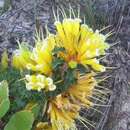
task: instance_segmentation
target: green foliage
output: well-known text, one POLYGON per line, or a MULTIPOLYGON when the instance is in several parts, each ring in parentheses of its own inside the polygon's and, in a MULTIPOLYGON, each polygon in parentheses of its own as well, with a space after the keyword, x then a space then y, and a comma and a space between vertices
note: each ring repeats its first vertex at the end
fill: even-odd
POLYGON ((53 55, 54 55, 60 52, 65 52, 65 48, 61 47, 55 47, 53 51, 52 50, 53 55))
POLYGON ((54 58, 52 62, 52 66, 53 70, 58 71, 59 70, 59 66, 60 67, 64 64, 64 60, 60 57, 58 57, 58 53, 60 52, 64 52, 65 54, 65 48, 61 47, 55 47, 52 52, 55 58, 54 58))
POLYGON ((4 130, 31 130, 33 122, 34 122, 34 117, 32 112, 25 110, 23 111, 18 112, 12 116, 8 123, 5 127, 4 130))
POLYGON ((57 85, 57 90, 56 90, 58 94, 59 94, 67 90, 71 85, 76 83, 77 82, 77 78, 75 69, 67 68, 64 72, 62 76, 61 73, 58 73, 58 76, 59 74, 61 78, 61 76, 65 78, 61 79, 63 81, 59 83, 57 85))
POLYGON ((8 56, 6 48, 3 53, 2 52, 1 61, 0 66, 1 64, 1 69, 7 69, 8 67, 8 56))
POLYGON ((5 115, 8 110, 10 106, 9 95, 8 85, 6 81, 2 81, 0 84, 0 119, 5 115))
POLYGON ((65 86, 67 86, 67 88, 73 84, 75 84, 77 80, 76 78, 76 76, 77 78, 75 69, 70 69, 70 68, 66 71, 65 76, 65 86))
POLYGON ((52 63, 52 67, 53 69, 57 69, 59 66, 63 65, 64 61, 63 59, 59 58, 55 58, 55 59, 52 63))
POLYGON ((76 68, 72 69, 74 68, 70 68, 68 64, 66 63, 65 62, 60 56, 59 58, 59 53, 61 52, 66 53, 64 48, 62 48, 56 47, 55 49, 54 47, 53 53, 54 57, 52 63, 52 67, 54 72, 53 73, 52 78, 57 87, 55 91, 51 92, 47 92, 46 97, 47 95, 47 99, 50 98, 52 98, 68 89, 71 85, 76 83, 77 81, 76 76, 77 78, 76 72, 76 68))
POLYGON ((0 72, 0 81, 5 80, 7 80, 9 85, 9 92, 11 105, 10 110, 13 111, 19 110, 21 108, 25 105, 26 101, 26 100, 25 101, 21 99, 25 99, 26 99, 26 93, 27 93, 25 89, 25 86, 23 81, 17 81, 19 80, 23 77, 21 76, 19 71, 15 69, 11 68, 9 68, 0 72))
POLYGON ((40 105, 38 103, 30 102, 30 104, 29 102, 25 108, 26 110, 30 110, 34 115, 34 116, 36 119, 38 115, 40 110, 40 105))
POLYGON ((78 64, 77 69, 79 70, 81 74, 90 73, 91 73, 89 66, 85 65, 87 66, 81 65, 83 64, 78 64))
POLYGON ((10 67, 4 70, 1 70, 1 67, 0 70, 0 81, 7 80, 8 83, 11 84, 17 82, 15 81, 21 78, 20 71, 17 70, 13 68, 10 67))
POLYGON ((46 97, 45 94, 46 93, 34 91, 29 91, 26 89, 25 82, 23 78, 24 76, 24 72, 20 72, 20 71, 13 68, 8 68, 8 69, 1 71, 0 72, 0 81, 2 81, 6 79, 7 79, 9 85, 9 89, 10 105, 10 110, 9 108, 8 114, 1 119, 5 122, 7 122, 16 111, 23 110, 28 103, 31 102, 37 102, 38 105, 36 105, 33 111, 35 111, 35 118, 37 114, 37 118, 39 118, 39 112, 38 114, 39 108, 41 111, 41 107, 44 105, 45 97, 46 97))
MULTIPOLYGON (((42 119, 40 115, 42 115, 41 113, 42 109, 41 109, 44 105, 45 98, 45 94, 42 92, 31 91, 27 91, 27 89, 26 89, 23 77, 24 77, 24 72, 20 72, 20 71, 13 68, 7 68, 7 69, 0 71, 0 81, 7 79, 8 83, 9 83, 9 87, 10 103, 10 109, 8 110, 8 114, 5 115, 7 116, 4 116, 5 112, 9 107, 7 106, 7 102, 8 104, 9 100, 6 100, 6 97, 2 108, 3 109, 2 111, 0 106, 0 117, 3 116, 2 121, 5 121, 3 122, 7 123, 9 119, 10 121, 5 128, 5 130, 30 130, 32 125, 32 123, 30 126, 27 124, 24 125, 24 122, 19 121, 22 120, 26 121, 26 113, 25 115, 23 112, 23 116, 21 112, 20 116, 19 118, 19 114, 15 116, 15 115, 12 114, 15 113, 17 111, 25 109, 25 110, 32 111, 32 113, 35 118, 35 120, 40 119, 42 119), (36 102, 36 103, 31 105, 31 107, 27 109, 27 104, 30 102, 36 102), (16 123, 17 124, 19 123, 20 124, 14 128, 16 123), (25 127, 28 125, 28 126, 26 129, 25 127), (21 127, 19 128, 16 128, 19 126, 21 127), (21 125, 23 126, 22 128, 21 125), (18 120, 19 122, 17 122, 18 120), (18 118, 20 119, 17 119, 18 118)), ((3 94, 4 89, 0 86, 0 95, 3 94)), ((28 116, 29 118, 30 115, 26 112, 28 116)), ((31 115, 30 119, 33 117, 31 115)), ((29 122, 28 118, 27 119, 28 123, 29 122)), ((1 103, 0 105, 1 107, 1 103)))

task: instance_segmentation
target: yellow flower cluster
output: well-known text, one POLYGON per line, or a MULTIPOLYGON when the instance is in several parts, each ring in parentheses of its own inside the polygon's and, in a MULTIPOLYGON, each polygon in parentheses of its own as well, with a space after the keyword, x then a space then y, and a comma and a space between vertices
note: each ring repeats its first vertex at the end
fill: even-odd
POLYGON ((51 46, 49 43, 52 41, 45 39, 44 40, 40 40, 36 41, 36 44, 34 48, 32 49, 34 50, 30 50, 25 46, 23 46, 19 45, 19 49, 14 52, 12 60, 12 65, 17 68, 20 69, 27 69, 41 73, 43 73, 49 75, 51 72, 52 53, 50 52, 52 51, 51 46))
POLYGON ((78 19, 64 19, 63 22, 56 21, 55 23, 57 31, 57 35, 50 34, 46 39, 38 40, 36 42, 36 46, 34 47, 32 52, 28 49, 20 46, 20 49, 15 52, 17 53, 14 53, 12 65, 18 68, 25 68, 42 73, 47 75, 51 73, 52 71, 52 67, 51 65, 53 57, 52 52, 55 46, 61 47, 65 47, 65 52, 59 52, 59 56, 63 58, 67 62, 70 67, 75 67, 78 63, 84 65, 84 66, 88 65, 92 67, 94 70, 103 72, 104 70, 105 72, 105 67, 101 65, 100 64, 98 59, 97 58, 98 56, 105 55, 105 50, 109 48, 109 45, 105 42, 106 38, 107 37, 102 34, 100 34, 98 30, 94 32, 91 28, 84 24, 80 24, 82 20, 78 19))
POLYGON ((26 82, 27 80, 26 86, 27 90, 36 90, 40 91, 44 89, 45 90, 50 91, 54 91, 56 89, 56 85, 53 84, 53 80, 51 78, 47 77, 46 77, 43 75, 37 74, 39 75, 26 75, 26 82))
POLYGON ((21 45, 19 45, 19 49, 15 50, 13 54, 12 61, 12 65, 16 68, 21 69, 21 70, 25 68, 25 67, 28 63, 32 62, 31 57, 30 59, 31 55, 31 51, 25 46, 21 45))
POLYGON ((53 41, 52 36, 54 35, 50 35, 50 37, 43 40, 40 40, 36 41, 36 43, 35 47, 34 47, 32 52, 31 57, 30 57, 33 62, 28 62, 28 64, 26 66, 27 69, 42 73, 43 74, 50 75, 52 71, 52 65, 51 67, 52 59, 52 49, 55 47, 52 47, 52 43, 53 41))
POLYGON ((60 53, 60 57, 61 56, 68 62, 70 66, 75 62, 76 63, 74 64, 79 63, 85 66, 86 65, 90 65, 94 70, 99 71, 105 71, 105 67, 99 64, 99 60, 96 57, 103 55, 105 55, 105 50, 109 48, 109 45, 105 42, 106 38, 106 36, 102 34, 101 35, 97 29, 94 33, 94 31, 86 25, 85 24, 81 24, 80 25, 81 21, 80 19, 64 19, 63 22, 56 21, 55 23, 57 31, 55 44, 58 46, 63 47, 65 48, 66 52, 64 53, 65 52, 60 53))
MULTIPOLYGON (((53 83, 53 80, 50 78, 49 77, 51 74, 52 68, 51 69, 52 57, 52 52, 51 54, 52 49, 50 48, 52 48, 50 42, 51 44, 51 40, 49 39, 43 39, 45 40, 40 40, 36 41, 36 44, 32 51, 30 50, 25 46, 19 45, 19 49, 14 52, 12 59, 12 66, 16 67, 14 68, 22 69, 20 70, 26 69, 37 72, 40 74, 38 75, 27 75, 26 78, 27 81, 26 86, 27 90, 34 90, 41 91, 43 89, 47 91, 52 91, 56 89, 56 87, 53 83), (48 77, 47 79, 44 75, 44 74, 48 76, 48 77)), ((50 37, 51 39, 51 36, 50 37)))
MULTIPOLYGON (((40 40, 40 38, 37 39, 35 47, 31 51, 25 47, 20 46, 20 49, 14 53, 13 58, 12 65, 17 68, 24 69, 28 69, 34 72, 34 75, 26 75, 26 86, 27 90, 35 90, 39 91, 43 90, 50 91, 54 91, 56 88, 51 77, 53 74, 54 71, 52 66, 52 62, 55 58, 53 54, 53 50, 57 47, 60 48, 64 48, 64 51, 58 51, 56 56, 62 58, 67 66, 72 69, 77 68, 78 64, 91 67, 95 71, 105 72, 105 66, 101 65, 99 60, 99 56, 105 55, 105 51, 110 47, 105 41, 107 37, 99 32, 98 30, 94 31, 85 24, 81 24, 81 20, 77 18, 72 19, 70 18, 64 18, 63 22, 57 21, 55 22, 56 30, 56 34, 48 34, 47 38, 40 40)), ((48 105, 49 106, 48 111, 48 115, 50 122, 40 122, 37 126, 36 130, 67 130, 76 129, 75 123, 75 119, 79 119, 79 111, 83 108, 88 108, 94 104, 89 100, 92 95, 94 88, 96 85, 96 81, 91 73, 87 75, 87 73, 82 76, 79 73, 78 69, 74 69, 77 71, 77 82, 73 85, 69 87, 66 91, 60 94, 53 99, 50 99, 48 105)))

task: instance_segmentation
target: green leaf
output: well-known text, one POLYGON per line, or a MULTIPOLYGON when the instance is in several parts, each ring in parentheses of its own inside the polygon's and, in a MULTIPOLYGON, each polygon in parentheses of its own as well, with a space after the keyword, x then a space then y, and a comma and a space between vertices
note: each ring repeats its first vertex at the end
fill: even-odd
POLYGON ((59 66, 63 65, 64 61, 63 59, 59 58, 55 58, 55 59, 52 63, 52 65, 53 69, 57 69, 59 66))
POLYGON ((2 99, 6 99, 4 98, 8 97, 8 85, 6 81, 2 81, 0 84, 0 96, 2 99))
POLYGON ((77 67, 81 74, 90 73, 91 72, 88 66, 87 65, 85 66, 81 64, 77 64, 79 65, 77 67))
POLYGON ((1 59, 1 69, 3 69, 4 71, 4 69, 8 68, 8 54, 6 48, 2 54, 1 59))
POLYGON ((72 85, 76 83, 77 79, 77 76, 75 75, 77 75, 75 70, 73 69, 68 69, 66 73, 65 74, 65 80, 64 78, 65 83, 64 84, 66 89, 72 85))
POLYGON ((58 53, 59 52, 65 52, 65 48, 61 47, 55 47, 52 52, 53 54, 54 55, 58 53))
POLYGON ((37 118, 38 115, 40 110, 40 105, 37 103, 31 102, 26 105, 25 110, 29 110, 33 113, 35 118, 37 118))
POLYGON ((12 116, 8 123, 5 127, 4 130, 31 130, 33 122, 34 122, 34 118, 33 113, 27 110, 22 111, 18 112, 12 116))
POLYGON ((6 81, 2 81, 0 84, 0 119, 5 115, 8 110, 10 106, 9 95, 8 85, 6 81))

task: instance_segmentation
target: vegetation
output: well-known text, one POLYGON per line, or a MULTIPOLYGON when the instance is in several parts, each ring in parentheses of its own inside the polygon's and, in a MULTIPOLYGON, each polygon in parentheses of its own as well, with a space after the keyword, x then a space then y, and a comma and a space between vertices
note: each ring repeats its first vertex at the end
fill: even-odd
POLYGON ((129 94, 128 90, 129 70, 129 25, 129 2, 126 0, 70 0, 45 0, 31 1, 25 0, 6 0, 0 10, 1 17, 0 22, 0 53, 1 57, 0 68, 0 129, 5 130, 76 130, 80 129, 97 130, 109 130, 126 129, 127 125, 121 123, 128 119, 126 113, 122 118, 122 115, 125 109, 129 115, 129 94), (111 38, 108 37, 113 34, 117 34, 111 38), (34 29, 34 25, 36 26, 36 30, 34 29), (120 39, 122 42, 118 44, 120 39), (109 91, 113 89, 113 93, 109 91), (116 118, 117 114, 120 118, 116 118), (113 45, 112 43, 116 41, 113 45))
POLYGON ((86 23, 81 24, 81 19, 73 14, 73 10, 70 10, 70 18, 65 18, 66 15, 63 11, 63 21, 59 21, 58 17, 55 17, 56 34, 52 34, 48 32, 46 39, 37 33, 34 47, 30 46, 25 43, 19 44, 19 48, 13 54, 11 58, 11 65, 8 64, 8 55, 6 51, 2 54, 1 63, 1 71, 0 77, 2 93, 0 93, 1 101, 0 109, 2 110, 1 117, 2 121, 6 124, 3 130, 21 130, 25 129, 28 130, 32 129, 39 130, 67 130, 65 129, 73 130, 77 129, 76 125, 75 120, 77 120, 83 124, 87 128, 96 126, 85 118, 80 115, 81 108, 87 109, 92 108, 96 105, 102 105, 100 104, 94 104, 98 99, 99 103, 104 102, 100 96, 102 96, 103 90, 96 88, 98 85, 96 78, 97 73, 101 73, 106 70, 104 66, 100 64, 100 58, 106 54, 106 50, 110 47, 105 41, 108 35, 104 35, 97 31, 93 31, 86 23))

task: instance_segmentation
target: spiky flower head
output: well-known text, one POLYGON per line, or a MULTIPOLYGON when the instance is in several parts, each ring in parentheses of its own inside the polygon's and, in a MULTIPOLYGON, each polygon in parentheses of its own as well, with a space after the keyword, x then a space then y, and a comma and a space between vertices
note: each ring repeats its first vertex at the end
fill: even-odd
POLYGON ((50 35, 49 38, 44 39, 36 41, 36 44, 32 51, 31 58, 34 61, 31 63, 29 62, 26 67, 27 67, 27 69, 38 72, 43 74, 50 75, 52 71, 52 65, 51 67, 52 59, 52 51, 54 47, 53 46, 54 36, 52 35, 50 35))
POLYGON ((18 49, 13 52, 12 62, 12 66, 18 69, 22 69, 21 70, 26 68, 26 66, 27 64, 32 62, 31 57, 31 52, 28 47, 24 44, 19 44, 19 49, 18 49))
POLYGON ((67 63, 68 61, 68 63, 71 68, 72 63, 79 64, 81 64, 85 66, 87 65, 91 66, 94 70, 99 71, 105 71, 105 67, 101 65, 100 64, 98 59, 96 58, 103 55, 105 55, 105 49, 106 51, 109 47, 109 45, 105 42, 106 38, 106 36, 102 34, 97 30, 95 32, 85 24, 81 24, 81 20, 77 18, 73 19, 71 18, 67 18, 62 21, 64 22, 56 21, 55 24, 57 30, 56 37, 56 45, 61 47, 65 48, 65 52, 60 52, 60 54, 59 55, 64 58, 67 63))
POLYGON ((16 68, 24 70, 26 69, 37 72, 48 75, 50 75, 52 70, 51 64, 52 62, 52 52, 51 52, 54 47, 53 42, 54 44, 53 40, 54 42, 54 37, 55 36, 51 35, 49 37, 45 39, 40 39, 39 37, 41 36, 37 36, 37 38, 36 42, 35 47, 31 48, 31 50, 28 46, 21 44, 19 44, 19 49, 15 50, 12 58, 12 65, 16 68))

